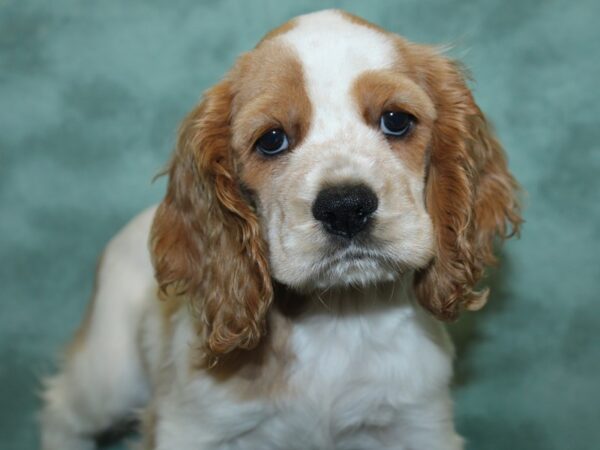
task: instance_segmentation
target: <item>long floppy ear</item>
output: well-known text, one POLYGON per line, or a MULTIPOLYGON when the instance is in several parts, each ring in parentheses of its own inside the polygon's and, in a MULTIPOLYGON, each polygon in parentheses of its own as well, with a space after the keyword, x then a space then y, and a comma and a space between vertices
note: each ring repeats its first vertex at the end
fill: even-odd
POLYGON ((417 296, 421 304, 440 319, 449 320, 455 319, 462 308, 477 310, 485 304, 489 291, 486 287, 477 292, 476 286, 482 277, 486 267, 495 263, 493 243, 518 233, 521 222, 518 194, 518 185, 508 170, 506 158, 502 148, 466 85, 463 74, 457 64, 436 54, 431 53, 422 70, 438 112, 432 138, 426 197, 427 207, 433 221, 437 242, 436 255, 430 266, 418 273, 415 279, 417 296))
POLYGON ((168 169, 169 181, 166 195, 156 214, 151 234, 151 248, 154 267, 162 298, 167 302, 177 297, 187 300, 207 356, 214 357, 238 348, 249 349, 257 345, 263 331, 265 316, 272 299, 272 288, 266 255, 265 244, 261 236, 259 221, 251 206, 243 198, 236 176, 230 142, 230 110, 232 99, 230 82, 226 80, 207 91, 201 104, 187 116, 180 129, 177 146, 168 169))

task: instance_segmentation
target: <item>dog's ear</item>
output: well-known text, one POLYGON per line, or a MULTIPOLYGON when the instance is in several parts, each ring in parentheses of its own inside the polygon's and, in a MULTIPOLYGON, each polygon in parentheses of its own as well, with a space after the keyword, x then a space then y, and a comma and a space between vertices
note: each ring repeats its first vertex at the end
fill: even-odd
POLYGON ((433 130, 426 190, 426 204, 434 225, 436 236, 436 252, 433 262, 415 277, 417 297, 422 305, 440 319, 453 320, 462 308, 475 310, 481 308, 487 300, 488 288, 476 289, 486 267, 495 263, 494 241, 504 239, 518 233, 521 222, 518 194, 518 185, 508 170, 504 151, 466 85, 463 73, 457 64, 431 51, 428 56, 422 56, 421 75, 437 107, 437 117, 433 130))
POLYGON ((272 288, 265 247, 258 218, 240 191, 230 144, 230 113, 232 98, 230 82, 226 80, 209 90, 200 105, 187 116, 180 129, 177 146, 168 169, 169 181, 166 195, 155 216, 151 236, 151 249, 156 276, 162 298, 166 301, 176 295, 186 299, 208 356, 212 357, 229 352, 237 348, 250 349, 257 345, 263 331, 265 316, 272 299, 272 288))

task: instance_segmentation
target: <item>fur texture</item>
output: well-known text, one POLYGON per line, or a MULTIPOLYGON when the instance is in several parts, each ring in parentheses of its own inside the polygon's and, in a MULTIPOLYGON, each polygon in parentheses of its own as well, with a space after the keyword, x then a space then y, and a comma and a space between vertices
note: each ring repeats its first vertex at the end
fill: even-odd
POLYGON ((299 17, 268 34, 254 50, 242 56, 221 82, 206 92, 200 105, 184 120, 168 171, 168 190, 162 203, 135 218, 108 246, 99 268, 97 292, 89 314, 65 359, 61 373, 48 380, 42 417, 42 443, 45 450, 93 449, 95 435, 142 408, 143 448, 164 450, 235 449, 461 449, 463 440, 454 432, 449 387, 452 371, 453 348, 439 319, 454 319, 462 309, 478 309, 486 302, 487 289, 475 290, 487 266, 494 263, 493 242, 517 232, 520 222, 516 183, 508 171, 504 153, 467 87, 459 66, 432 48, 408 42, 358 18, 339 11, 326 11, 299 17), (344 185, 368 186, 379 202, 365 231, 350 239, 333 236, 310 211, 321 190, 344 185), (385 111, 401 111, 412 116, 411 127, 403 138, 386 137, 379 125, 385 111), (257 149, 257 141, 267 130, 284 130, 290 148, 275 157, 266 156, 257 149))

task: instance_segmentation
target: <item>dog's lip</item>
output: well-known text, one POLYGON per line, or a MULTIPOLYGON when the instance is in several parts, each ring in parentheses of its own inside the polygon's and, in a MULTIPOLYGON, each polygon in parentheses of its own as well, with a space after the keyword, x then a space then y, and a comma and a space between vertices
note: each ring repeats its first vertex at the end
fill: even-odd
POLYGON ((368 249, 353 247, 347 248, 339 249, 325 256, 322 261, 324 264, 331 265, 345 261, 352 260, 376 260, 381 259, 381 255, 379 255, 377 251, 373 249, 368 249))

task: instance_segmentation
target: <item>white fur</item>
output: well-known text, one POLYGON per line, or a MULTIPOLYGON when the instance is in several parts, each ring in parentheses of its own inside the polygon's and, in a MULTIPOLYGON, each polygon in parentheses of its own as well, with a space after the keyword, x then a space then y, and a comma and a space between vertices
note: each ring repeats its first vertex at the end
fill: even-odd
POLYGON ((157 301, 155 296, 156 286, 146 244, 155 208, 150 208, 127 225, 108 245, 101 259, 97 274, 95 300, 91 306, 88 331, 77 344, 63 364, 62 373, 46 381, 46 389, 44 395, 45 407, 42 413, 42 445, 44 449, 69 450, 91 448, 92 435, 131 415, 134 410, 143 406, 147 401, 149 392, 137 337, 146 310, 151 301, 157 301))
POLYGON ((398 265, 419 266, 431 256, 433 241, 430 220, 422 204, 423 181, 411 176, 400 160, 391 154, 384 138, 361 122, 358 110, 348 95, 351 84, 362 71, 387 67, 392 59, 391 45, 381 33, 353 24, 336 12, 328 11, 300 18, 296 27, 281 37, 300 56, 315 117, 305 143, 290 157, 286 171, 266 189, 285 185, 285 194, 263 205, 273 275, 288 285, 325 287, 331 290, 313 297, 310 308, 292 320, 289 342, 293 359, 287 369, 287 388, 275 398, 241 399, 228 382, 219 380, 192 366, 196 336, 185 307, 172 317, 173 336, 166 342, 155 292, 156 288, 146 246, 153 209, 133 220, 108 246, 99 271, 97 296, 87 336, 63 367, 63 372, 48 381, 42 418, 42 438, 44 450, 80 450, 93 448, 92 435, 146 404, 157 418, 154 449, 161 450, 306 450, 313 449, 364 450, 461 450, 463 441, 454 432, 449 391, 453 350, 443 328, 416 305, 412 297, 410 270, 398 279, 398 265), (310 214, 310 206, 323 182, 365 181, 381 198, 374 233, 387 244, 373 250, 353 244, 335 255, 325 256, 326 236, 310 214), (359 290, 346 285, 364 285, 359 290))

